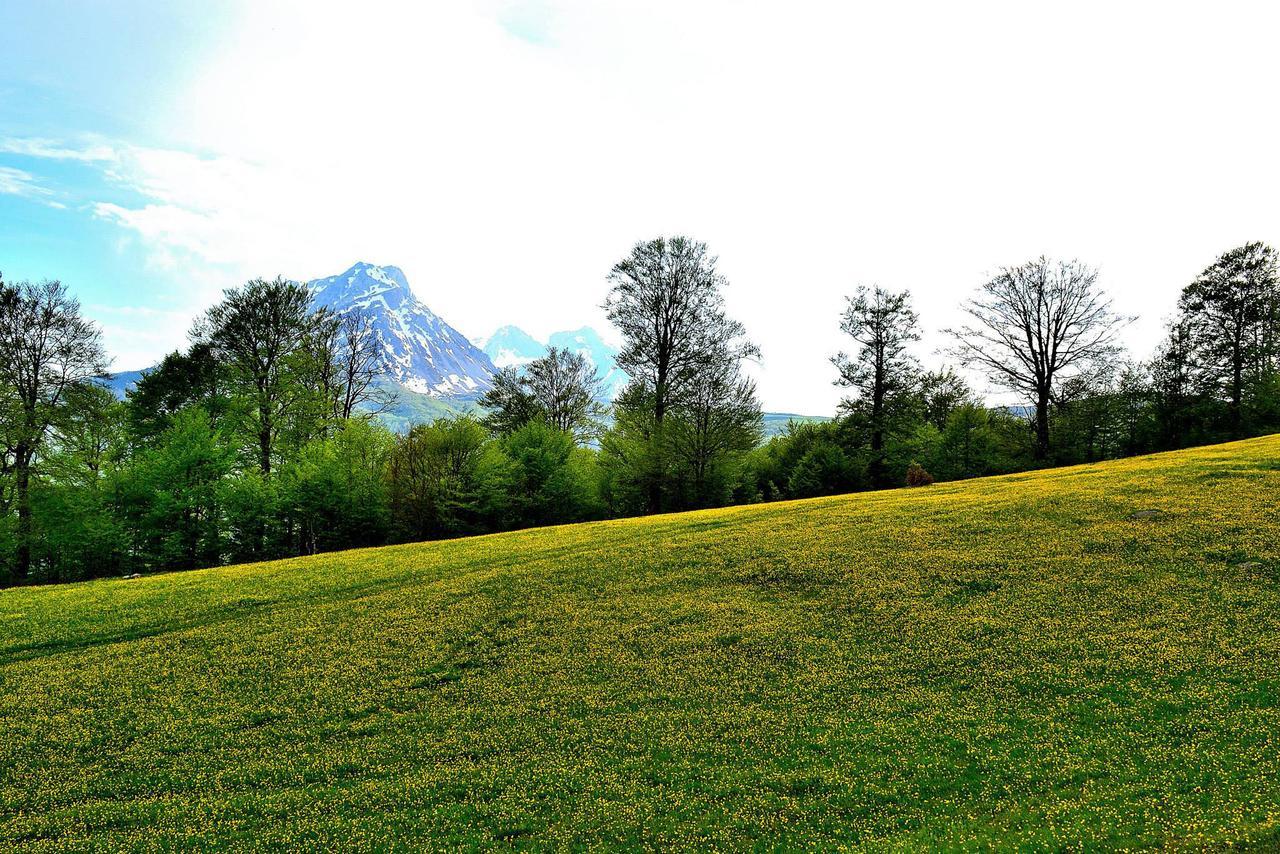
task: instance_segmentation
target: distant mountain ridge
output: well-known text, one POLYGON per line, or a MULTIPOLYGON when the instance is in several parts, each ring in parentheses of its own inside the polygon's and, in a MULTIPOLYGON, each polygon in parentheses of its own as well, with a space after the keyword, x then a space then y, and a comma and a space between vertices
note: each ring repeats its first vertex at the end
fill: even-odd
POLYGON ((326 308, 339 316, 357 313, 370 317, 381 348, 383 365, 389 380, 411 391, 436 397, 473 398, 488 390, 496 368, 489 356, 431 310, 414 295, 403 272, 398 267, 375 265, 359 262, 341 274, 308 282, 314 306, 326 308))
POLYGON ((602 397, 608 400, 614 399, 629 379, 616 364, 617 348, 607 344, 595 329, 588 327, 557 332, 550 335, 544 344, 517 326, 505 325, 496 330, 493 334, 475 341, 499 368, 512 366, 521 367, 546 354, 548 348, 555 347, 581 353, 593 364, 602 380, 602 397))

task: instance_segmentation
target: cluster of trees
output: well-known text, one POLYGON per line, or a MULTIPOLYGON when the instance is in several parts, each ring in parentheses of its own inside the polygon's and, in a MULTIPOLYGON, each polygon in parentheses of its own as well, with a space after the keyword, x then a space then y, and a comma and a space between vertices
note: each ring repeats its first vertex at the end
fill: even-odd
POLYGON ((857 349, 834 357, 839 383, 851 389, 838 418, 829 423, 797 425, 748 455, 743 500, 800 497, 903 485, 907 469, 916 462, 935 478, 948 480, 1134 455, 1280 431, 1280 297, 1276 251, 1253 242, 1225 253, 1184 288, 1164 342, 1148 361, 1127 358, 1118 337, 1131 319, 1117 314, 1089 266, 1044 258, 1001 270, 962 306, 969 322, 948 332, 952 345, 948 352, 961 366, 983 374, 1022 404, 990 408, 955 370, 924 371, 911 351, 921 335, 909 293, 863 288, 849 299, 841 325, 857 349))
POLYGON ((851 349, 833 356, 836 382, 850 390, 834 420, 796 425, 761 445, 761 406, 743 364, 759 356, 741 324, 724 312, 725 280, 705 245, 679 236, 640 243, 611 270, 605 310, 626 342, 616 362, 632 379, 617 400, 603 405, 593 366, 580 354, 555 348, 523 370, 500 371, 476 415, 442 419, 395 436, 375 418, 390 402, 381 384, 379 346, 369 319, 314 310, 304 286, 260 279, 230 291, 194 325, 188 349, 170 354, 119 402, 99 381, 107 366, 98 331, 59 282, 0 284, 0 579, 58 580, 225 563, 607 517, 916 484, 1135 454, 1280 430, 1280 297, 1275 250, 1255 242, 1227 252, 1184 289, 1164 343, 1148 362, 1125 358, 1118 339, 1126 324, 1085 264, 1040 259, 1000 271, 963 305, 969 323, 951 331, 953 359, 1024 401, 1018 406, 988 406, 955 369, 924 370, 914 351, 922 335, 909 292, 858 288, 839 319, 851 349))
POLYGON ((381 384, 379 345, 369 319, 315 310, 305 287, 285 280, 256 280, 231 290, 194 325, 187 350, 170 354, 119 401, 100 381, 108 365, 97 328, 82 316, 77 302, 59 282, 0 284, 0 418, 4 455, 0 459, 0 554, 5 581, 58 580, 255 560, 336 549, 722 503, 731 499, 739 458, 759 442, 760 410, 752 383, 740 376, 739 361, 756 353, 722 309, 721 278, 704 246, 681 238, 643 243, 614 270, 609 310, 630 336, 621 363, 637 377, 621 400, 607 409, 598 401, 601 383, 583 355, 557 348, 519 372, 500 372, 476 415, 442 419, 395 436, 375 419, 390 402, 381 384))

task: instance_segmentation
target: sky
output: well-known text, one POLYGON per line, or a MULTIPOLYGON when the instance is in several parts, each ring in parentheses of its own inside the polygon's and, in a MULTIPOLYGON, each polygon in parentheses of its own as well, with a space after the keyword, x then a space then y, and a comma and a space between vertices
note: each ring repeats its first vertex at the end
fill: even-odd
POLYGON ((845 347, 838 321, 844 297, 862 284, 910 290, 926 334, 917 351, 926 365, 938 365, 960 303, 999 268, 1046 254, 1093 264, 1120 311, 1137 317, 1124 336, 1135 359, 1150 356, 1182 286, 1224 251, 1249 240, 1280 242, 1280 111, 1276 110, 1280 5, 1263 3, 919 3, 537 0, 390 3, 0 0, 0 269, 6 280, 61 278, 101 327, 116 370, 143 368, 184 343, 191 320, 224 290, 254 276, 323 277, 362 261, 399 266, 428 307, 471 338, 512 323, 537 336, 590 324, 616 340, 601 310, 609 268, 639 240, 684 233, 709 244, 728 280, 727 306, 763 351, 755 373, 766 410, 828 415, 841 397, 829 356, 845 347))

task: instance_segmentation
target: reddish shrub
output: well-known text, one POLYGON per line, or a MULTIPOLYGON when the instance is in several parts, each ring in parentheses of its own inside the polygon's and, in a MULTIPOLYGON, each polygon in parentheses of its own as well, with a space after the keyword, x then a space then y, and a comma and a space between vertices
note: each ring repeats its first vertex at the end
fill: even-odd
POLYGON ((926 486, 934 483, 934 477, 918 463, 913 462, 908 467, 906 473, 906 483, 908 487, 915 487, 926 486))

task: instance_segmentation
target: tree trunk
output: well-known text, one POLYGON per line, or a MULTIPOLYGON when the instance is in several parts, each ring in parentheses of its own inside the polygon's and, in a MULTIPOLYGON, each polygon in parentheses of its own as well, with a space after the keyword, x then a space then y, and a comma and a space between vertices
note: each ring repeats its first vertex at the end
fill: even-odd
POLYGON ((18 445, 15 454, 15 488, 18 520, 17 529, 17 545, 15 567, 15 575, 20 580, 24 580, 29 576, 31 560, 32 520, 29 486, 32 450, 24 443, 18 445))
POLYGON ((265 426, 260 429, 258 438, 260 450, 260 468, 262 473, 265 477, 270 475, 271 465, 271 430, 269 426, 265 426))
POLYGON ((1035 424, 1036 437, 1035 446, 1035 459, 1042 462, 1048 458, 1050 441, 1049 428, 1049 401, 1047 393, 1041 392, 1037 398, 1035 424))
POLYGON ((1233 360, 1230 408, 1230 415, 1234 437, 1239 438, 1242 434, 1242 424, 1243 420, 1242 409, 1243 387, 1243 358, 1238 352, 1233 360))
POLYGON ((660 513, 662 509, 662 485, 661 481, 664 468, 662 457, 662 431, 666 408, 665 369, 660 368, 655 388, 654 422, 655 426, 654 438, 655 442, 656 465, 649 484, 648 507, 650 513, 660 513))

